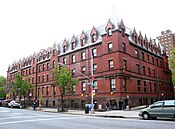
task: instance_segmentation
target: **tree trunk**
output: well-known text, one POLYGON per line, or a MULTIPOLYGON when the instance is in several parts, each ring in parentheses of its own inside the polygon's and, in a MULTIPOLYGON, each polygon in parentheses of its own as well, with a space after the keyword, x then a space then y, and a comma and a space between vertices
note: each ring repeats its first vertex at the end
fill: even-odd
POLYGON ((61 110, 63 111, 64 110, 63 105, 63 95, 61 95, 61 110))

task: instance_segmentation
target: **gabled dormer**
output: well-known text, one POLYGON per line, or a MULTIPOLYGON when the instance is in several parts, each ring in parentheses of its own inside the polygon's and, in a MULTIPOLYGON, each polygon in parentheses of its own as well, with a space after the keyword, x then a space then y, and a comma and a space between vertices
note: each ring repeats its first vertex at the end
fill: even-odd
POLYGON ((90 34, 91 40, 92 43, 96 42, 98 37, 97 36, 97 31, 95 27, 93 25, 93 27, 90 34))
POLYGON ((157 45, 155 41, 154 42, 153 49, 156 54, 157 52, 157 45))
POLYGON ((53 45, 52 49, 53 47, 52 51, 52 55, 55 56, 57 52, 56 45, 55 41, 54 43, 53 45))
POLYGON ((118 26, 121 31, 122 29, 122 34, 124 35, 126 30, 123 20, 121 19, 119 26, 118 26))
POLYGON ((80 39, 81 46, 85 46, 86 42, 86 36, 84 32, 84 31, 83 29, 80 39))
POLYGON ((74 35, 73 36, 71 40, 71 48, 73 51, 76 47, 76 39, 74 35))
POLYGON ((67 51, 68 45, 66 39, 66 37, 63 42, 63 52, 65 53, 67 51))
POLYGON ((143 37, 141 33, 141 30, 139 33, 138 41, 141 45, 142 47, 143 45, 143 37))
POLYGON ((146 35, 145 33, 144 41, 144 45, 148 50, 148 40, 146 35))
POLYGON ((111 36, 112 34, 113 25, 111 21, 109 20, 111 19, 109 19, 107 24, 105 28, 105 32, 106 31, 108 36, 111 36))
POLYGON ((161 54, 161 50, 159 42, 158 44, 158 48, 157 49, 159 50, 157 50, 159 54, 161 54))
POLYGON ((150 37, 149 44, 149 48, 152 52, 153 51, 153 47, 152 40, 150 37))
POLYGON ((138 43, 138 36, 136 31, 134 27, 134 29, 132 35, 132 37, 135 43, 138 43))

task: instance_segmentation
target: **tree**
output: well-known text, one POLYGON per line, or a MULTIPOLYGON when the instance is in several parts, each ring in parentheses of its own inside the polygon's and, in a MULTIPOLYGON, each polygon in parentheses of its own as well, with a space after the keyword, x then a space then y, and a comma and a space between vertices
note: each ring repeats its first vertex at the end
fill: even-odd
POLYGON ((64 111, 63 104, 64 100, 64 96, 67 94, 70 94, 72 92, 73 86, 77 85, 78 84, 78 80, 73 78, 72 79, 72 75, 70 71, 67 71, 66 67, 64 66, 63 65, 60 69, 60 66, 56 65, 56 66, 53 72, 54 74, 54 78, 56 81, 56 85, 59 89, 61 96, 61 110, 64 111))
POLYGON ((175 83, 175 48, 173 48, 175 47, 171 48, 171 54, 169 58, 169 64, 172 74, 172 80, 174 85, 175 83))
POLYGON ((5 99, 6 97, 6 78, 5 78, 2 76, 0 76, 0 99, 5 99))
MULTIPOLYGON (((22 77, 22 75, 21 77, 18 73, 16 76, 16 78, 15 82, 12 82, 12 87, 11 92, 13 92, 14 100, 18 94, 19 96, 20 101, 22 96, 24 99, 24 103, 25 101, 26 97, 29 97, 29 93, 33 87, 29 82, 28 84, 28 80, 30 79, 29 77, 27 80, 23 80, 22 77)), ((24 105, 25 107, 25 102, 24 105)))

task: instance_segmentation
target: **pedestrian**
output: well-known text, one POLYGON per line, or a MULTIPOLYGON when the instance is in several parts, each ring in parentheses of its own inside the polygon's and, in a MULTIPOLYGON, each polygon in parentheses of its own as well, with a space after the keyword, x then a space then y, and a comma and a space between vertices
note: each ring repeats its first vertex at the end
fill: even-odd
POLYGON ((107 111, 109 111, 109 101, 108 103, 107 101, 106 106, 107 111))
POLYGON ((36 111, 37 107, 37 101, 34 101, 33 104, 33 110, 36 111))

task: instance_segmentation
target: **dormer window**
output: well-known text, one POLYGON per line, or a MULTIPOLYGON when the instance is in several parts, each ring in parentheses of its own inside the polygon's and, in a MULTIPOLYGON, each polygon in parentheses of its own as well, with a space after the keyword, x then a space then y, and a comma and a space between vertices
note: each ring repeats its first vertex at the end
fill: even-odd
POLYGON ((57 55, 56 54, 56 50, 54 48, 53 52, 53 56, 57 55))
POLYGON ((83 39, 85 38, 81 39, 81 46, 85 46, 85 39, 83 39))
POLYGON ((72 50, 74 50, 76 46, 75 42, 72 42, 72 50))
POLYGON ((111 36, 112 34, 112 30, 113 29, 109 28, 107 34, 108 32, 108 36, 111 36))
POLYGON ((95 42, 96 40, 96 34, 93 34, 92 37, 92 42, 95 42))
POLYGON ((64 46, 63 47, 63 52, 66 52, 66 48, 68 47, 64 46))

